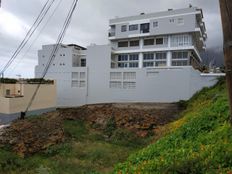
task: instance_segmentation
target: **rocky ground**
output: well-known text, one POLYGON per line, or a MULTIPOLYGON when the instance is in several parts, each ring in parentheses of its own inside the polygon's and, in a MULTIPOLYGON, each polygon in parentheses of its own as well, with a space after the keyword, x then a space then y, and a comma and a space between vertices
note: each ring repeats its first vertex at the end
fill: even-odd
POLYGON ((88 105, 75 108, 59 109, 55 112, 52 112, 39 117, 33 117, 13 122, 10 126, 0 130, 0 146, 9 146, 17 153, 22 156, 32 154, 43 150, 52 145, 57 144, 63 141, 65 137, 63 126, 63 120, 83 120, 93 128, 99 130, 104 130, 110 120, 114 122, 116 128, 123 128, 131 131, 137 134, 138 136, 143 137, 147 136, 149 132, 153 131, 160 126, 177 119, 181 110, 177 104, 100 104, 98 105, 88 105))
POLYGON ((53 113, 45 114, 44 116, 37 118, 31 118, 23 120, 18 120, 14 122, 9 126, 2 129, 1 128, 0 135, 0 146, 10 146, 12 149, 14 151, 22 157, 26 155, 35 153, 45 149, 50 146, 61 142, 64 140, 64 133, 62 123, 62 119, 60 119, 59 114, 56 112, 51 112, 53 113))
POLYGON ((177 104, 163 104, 159 103, 153 104, 147 103, 149 104, 106 104, 92 105, 88 105, 81 107, 75 108, 63 109, 59 110, 61 117, 65 119, 78 120, 78 119, 86 121, 94 127, 98 129, 104 129, 109 119, 113 119, 115 121, 116 127, 120 128, 124 128, 135 132, 138 136, 143 137, 147 135, 150 131, 155 129, 159 126, 166 124, 172 121, 177 119, 181 110, 177 104))

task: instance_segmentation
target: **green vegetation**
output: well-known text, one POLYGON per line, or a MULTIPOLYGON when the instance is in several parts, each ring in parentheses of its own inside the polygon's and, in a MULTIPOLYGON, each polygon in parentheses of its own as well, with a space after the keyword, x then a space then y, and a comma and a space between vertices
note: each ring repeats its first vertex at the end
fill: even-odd
MULTIPOLYGON (((150 142, 150 138, 138 139, 136 136, 129 132, 121 129, 113 130, 110 129, 111 125, 109 122, 108 128, 113 135, 110 137, 100 132, 93 130, 85 123, 81 121, 65 121, 64 124, 66 141, 64 143, 57 145, 51 147, 45 151, 23 159, 9 151, 7 148, 0 150, 0 174, 71 174, 108 173, 112 172, 114 164, 125 161, 130 154, 146 146, 150 142)), ((38 118, 30 118, 34 120, 38 118)))
POLYGON ((103 132, 94 130, 88 126, 85 122, 79 121, 64 121, 65 135, 65 142, 51 147, 45 151, 23 159, 13 153, 6 147, 0 149, 0 174, 70 174, 83 173, 90 174, 105 173, 132 174, 136 173, 161 174, 218 174, 228 174, 232 173, 232 128, 229 122, 229 109, 224 80, 220 80, 216 86, 211 88, 206 88, 199 92, 189 101, 180 101, 179 105, 186 109, 179 120, 157 129, 155 133, 155 138, 157 141, 145 148, 144 147, 151 141, 151 137, 142 139, 137 138, 133 133, 123 129, 116 129, 114 117, 109 119, 103 132))
POLYGON ((131 155, 126 162, 119 164, 115 167, 115 173, 126 174, 139 173, 166 174, 191 174, 195 173, 199 174, 203 173, 214 174, 223 173, 227 174, 232 173, 232 128, 229 122, 229 109, 226 90, 224 81, 221 79, 215 87, 202 89, 203 90, 195 95, 188 103, 184 103, 187 107, 186 111, 183 112, 181 119, 168 125, 163 128, 161 133, 163 137, 161 138, 153 144, 138 152, 131 155))

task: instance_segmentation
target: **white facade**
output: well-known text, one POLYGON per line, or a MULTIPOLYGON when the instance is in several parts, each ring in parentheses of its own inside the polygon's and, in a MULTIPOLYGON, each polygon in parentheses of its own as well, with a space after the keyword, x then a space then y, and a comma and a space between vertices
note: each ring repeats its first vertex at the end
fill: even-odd
MULTIPOLYGON (((58 53, 46 77, 47 78, 57 80, 58 107, 67 107, 78 106, 86 104, 128 102, 176 102, 180 100, 187 100, 196 92, 204 87, 211 86, 217 82, 218 75, 207 75, 201 74, 201 58, 199 52, 204 50, 207 37, 204 22, 202 21, 203 15, 201 9, 192 8, 177 10, 120 18, 110 20, 109 45, 92 45, 86 49, 75 45, 61 45, 58 53)), ((43 49, 39 51, 39 63, 35 71, 35 77, 40 78, 45 65, 51 53, 53 46, 43 46, 43 49)))

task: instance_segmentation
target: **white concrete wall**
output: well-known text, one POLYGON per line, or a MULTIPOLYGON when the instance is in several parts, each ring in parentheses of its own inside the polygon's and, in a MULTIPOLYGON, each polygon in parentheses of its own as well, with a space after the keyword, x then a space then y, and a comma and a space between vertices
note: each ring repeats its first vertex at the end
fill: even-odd
MULTIPOLYGON (((152 68, 138 68, 116 69, 110 69, 111 61, 111 45, 96 45, 88 47, 87 52, 87 67, 72 67, 71 53, 64 53, 71 56, 64 57, 65 65, 61 67, 57 66, 51 67, 46 77, 48 79, 55 79, 57 82, 57 103, 58 107, 67 107, 80 106, 85 104, 106 103, 137 102, 163 102, 167 103, 172 102, 176 102, 180 100, 188 100, 195 93, 204 87, 208 87, 214 85, 217 80, 217 76, 212 75, 208 76, 203 75, 198 71, 189 66, 183 67, 168 67, 160 68, 156 67, 152 68), (85 73, 85 79, 81 79, 85 81, 85 87, 72 87, 72 72, 85 73), (110 81, 116 81, 110 78, 110 72, 117 72, 121 73, 121 79, 115 80, 120 82, 122 86, 121 88, 110 88, 110 81), (135 89, 124 89, 123 84, 127 82, 135 82, 135 89), (123 79, 123 74, 129 73, 136 73, 136 79, 123 79)), ((40 77, 42 70, 41 66, 36 68, 36 77, 40 77)))
POLYGON ((110 53, 110 46, 94 46, 92 47, 88 47, 87 56, 88 63, 87 64, 89 70, 88 87, 88 93, 87 102, 88 104, 103 103, 114 102, 112 103, 123 102, 176 102, 180 100, 187 100, 191 98, 193 94, 200 90, 204 87, 208 87, 214 85, 217 81, 217 76, 202 76, 200 72, 194 69, 190 66, 181 67, 151 68, 138 68, 116 69, 110 69, 110 63, 109 59, 110 53), (113 80, 111 81, 120 81, 122 85, 122 88, 114 89, 110 88, 110 72, 121 72, 123 76, 123 73, 130 72, 136 73, 136 80, 123 80, 123 77, 121 79, 113 80), (135 89, 123 89, 123 83, 127 81, 137 82, 135 89))
MULTIPOLYGON (((86 104, 87 86, 87 68, 85 67, 73 67, 72 64, 72 58, 73 54, 85 56, 85 50, 77 51, 79 50, 74 50, 72 47, 64 48, 61 47, 58 52, 57 55, 51 65, 47 74, 45 78, 48 79, 52 79, 56 80, 57 84, 57 107, 69 107, 78 106, 86 104), (80 74, 80 72, 84 72, 85 74, 85 78, 83 79, 76 79, 79 81, 85 81, 85 87, 72 87, 72 72, 76 72, 80 74)), ((36 79, 41 77, 45 67, 50 57, 53 46, 43 46, 43 49, 38 52, 39 59, 38 64, 35 69, 35 75, 36 79)))

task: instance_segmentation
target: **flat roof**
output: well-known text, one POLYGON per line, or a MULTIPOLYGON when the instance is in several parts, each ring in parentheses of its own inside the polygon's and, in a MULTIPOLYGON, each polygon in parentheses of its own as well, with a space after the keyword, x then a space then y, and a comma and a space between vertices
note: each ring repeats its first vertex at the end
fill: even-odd
POLYGON ((142 13, 139 15, 124 17, 120 17, 112 19, 110 19, 110 23, 111 25, 113 24, 125 22, 136 20, 140 20, 152 18, 157 18, 165 16, 169 16, 185 14, 192 13, 198 13, 202 15, 202 19, 203 17, 202 9, 200 9, 196 7, 190 7, 188 8, 179 9, 173 10, 173 9, 166 11, 151 13, 147 13, 149 14, 142 13))

